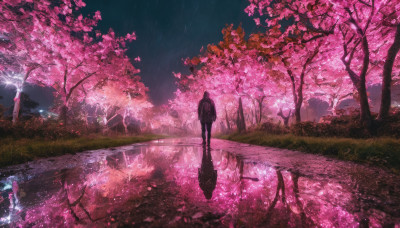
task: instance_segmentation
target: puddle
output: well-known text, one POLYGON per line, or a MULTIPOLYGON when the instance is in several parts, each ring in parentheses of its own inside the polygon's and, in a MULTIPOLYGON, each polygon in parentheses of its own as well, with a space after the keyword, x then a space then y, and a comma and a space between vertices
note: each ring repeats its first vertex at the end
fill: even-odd
POLYGON ((142 226, 165 227, 187 226, 254 227, 384 227, 400 227, 400 178, 383 170, 313 155, 307 155, 296 152, 258 147, 218 140, 214 140, 211 148, 202 146, 199 139, 169 139, 122 147, 109 150, 105 149, 41 160, 0 170, 0 224, 4 226, 19 227, 41 226, 62 227, 82 226, 95 227, 142 226))

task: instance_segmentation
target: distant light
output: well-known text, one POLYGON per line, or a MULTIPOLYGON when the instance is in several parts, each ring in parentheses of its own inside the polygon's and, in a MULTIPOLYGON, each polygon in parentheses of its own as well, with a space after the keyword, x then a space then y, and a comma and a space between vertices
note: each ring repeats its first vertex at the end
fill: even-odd
POLYGON ((43 113, 45 111, 41 109, 40 108, 39 113, 43 113))
POLYGON ((12 185, 11 184, 7 184, 3 187, 2 191, 9 190, 7 189, 12 189, 12 185))
POLYGON ((10 215, 5 217, 4 217, 0 219, 0 221, 5 222, 3 223, 9 224, 11 221, 11 216, 10 215))

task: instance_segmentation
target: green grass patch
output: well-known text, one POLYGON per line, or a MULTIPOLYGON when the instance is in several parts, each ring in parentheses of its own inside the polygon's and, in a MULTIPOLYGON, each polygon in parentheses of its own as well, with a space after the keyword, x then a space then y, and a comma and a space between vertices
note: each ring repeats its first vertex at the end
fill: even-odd
POLYGON ((36 159, 63 155, 66 154, 73 154, 84 151, 121 146, 135 143, 148 141, 156 139, 163 138, 163 136, 155 135, 141 135, 137 136, 115 136, 111 137, 99 136, 91 136, 69 139, 46 140, 41 138, 37 139, 16 139, 10 138, 0 139, 0 167, 3 167, 11 165, 19 164, 36 159))
POLYGON ((383 137, 379 138, 363 139, 341 138, 303 137, 291 135, 272 135, 257 131, 243 134, 239 134, 237 133, 220 137, 220 138, 239 142, 257 145, 275 147, 300 151, 308 153, 319 154, 338 158, 338 159, 364 163, 387 167, 396 172, 400 172, 400 140, 392 138, 387 138, 383 137))

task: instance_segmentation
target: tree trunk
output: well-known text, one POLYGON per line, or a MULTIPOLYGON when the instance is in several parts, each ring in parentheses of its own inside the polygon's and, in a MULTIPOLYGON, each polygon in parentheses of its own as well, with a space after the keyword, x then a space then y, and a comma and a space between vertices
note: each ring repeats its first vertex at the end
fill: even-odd
POLYGON ((228 132, 229 131, 231 130, 231 128, 228 115, 226 108, 225 109, 226 118, 225 116, 226 120, 228 132))
POLYGON ((301 102, 300 104, 296 104, 295 107, 295 117, 296 123, 300 123, 301 121, 301 102))
POLYGON ((67 125, 68 118, 67 115, 68 111, 68 107, 66 103, 61 107, 60 118, 60 119, 63 123, 65 128, 67 125))
MULTIPOLYGON (((260 99, 262 100, 257 100, 259 107, 259 114, 258 119, 255 120, 257 120, 257 124, 260 124, 262 120, 262 116, 263 102, 264 98, 260 99)), ((257 115, 256 116, 257 118, 257 115)))
POLYGON ((360 115, 360 119, 366 129, 371 133, 373 132, 373 121, 370 110, 368 99, 368 97, 365 84, 365 77, 364 80, 363 86, 359 86, 361 87, 358 89, 360 100, 360 107, 361 111, 360 115))
POLYGON ((126 110, 123 115, 123 120, 122 121, 124 128, 125 134, 128 135, 129 131, 128 133, 128 128, 126 122, 125 123, 126 117, 126 110))
POLYGON ((292 90, 295 107, 295 113, 296 123, 302 122, 301 121, 301 109, 303 101, 303 93, 304 79, 306 72, 307 67, 311 64, 313 60, 319 52, 319 49, 322 43, 319 43, 312 53, 308 53, 310 54, 303 66, 302 69, 299 79, 299 84, 296 92, 296 88, 295 77, 293 73, 290 69, 287 69, 287 72, 290 78, 292 85, 292 90))
POLYGON ((88 131, 89 128, 89 118, 88 120, 89 116, 89 113, 86 109, 85 114, 85 126, 88 131))
POLYGON ((291 110, 290 110, 288 115, 287 116, 283 115, 283 112, 281 108, 277 115, 281 117, 282 118, 284 122, 284 126, 287 127, 289 126, 289 121, 291 114, 291 110))
POLYGON ((68 108, 69 100, 69 96, 67 95, 64 99, 63 106, 61 108, 60 115, 60 119, 63 123, 65 128, 67 127, 68 117, 68 108))
POLYGON ((250 114, 249 113, 248 117, 251 122, 251 125, 253 125, 257 124, 258 118, 257 116, 258 114, 257 108, 255 104, 253 104, 254 106, 254 110, 252 110, 250 114))
POLYGON ((300 209, 301 226, 302 227, 308 227, 307 221, 308 219, 306 214, 304 211, 304 209, 303 204, 299 198, 300 198, 300 194, 298 182, 299 178, 299 174, 291 172, 293 173, 291 173, 293 184, 293 190, 297 207, 298 208, 300 209))
POLYGON ((369 51, 368 42, 366 36, 364 36, 362 40, 362 44, 364 55, 363 66, 360 75, 360 81, 359 86, 357 86, 360 98, 360 106, 361 110, 360 117, 361 121, 366 128, 371 134, 373 131, 373 121, 370 110, 366 86, 366 76, 370 60, 369 59, 369 51))
POLYGON ((20 88, 17 88, 17 92, 15 97, 14 100, 13 118, 12 122, 14 126, 18 121, 19 117, 20 105, 20 101, 22 88, 23 88, 26 81, 30 75, 31 72, 35 70, 38 66, 39 65, 37 65, 28 70, 24 77, 20 88))
POLYGON ((261 123, 262 119, 262 107, 263 109, 262 105, 263 107, 262 102, 263 101, 259 102, 259 118, 258 123, 261 123))
MULTIPOLYGON (((343 42, 343 48, 344 52, 341 60, 344 64, 346 69, 353 84, 356 88, 359 94, 360 112, 360 121, 363 126, 369 133, 373 134, 373 121, 370 110, 366 86, 366 76, 368 69, 370 61, 370 57, 369 46, 367 38, 362 29, 358 25, 356 21, 351 17, 351 21, 357 28, 357 32, 362 38, 360 41, 364 55, 361 70, 359 74, 355 73, 351 68, 351 62, 353 58, 355 52, 359 43, 356 43, 354 47, 351 52, 348 52, 348 46, 346 46, 352 42, 352 38, 347 42, 343 42)), ((341 29, 344 40, 347 34, 341 29)))
MULTIPOLYGON (((303 101, 303 90, 305 73, 306 67, 308 64, 306 63, 304 67, 303 68, 302 72, 300 76, 300 82, 297 93, 298 93, 297 98, 298 98, 297 102, 295 106, 296 120, 297 123, 301 122, 301 109, 303 101)), ((307 62, 310 63, 313 57, 308 59, 307 58, 307 62)), ((317 52, 313 55, 315 56, 317 52)))
POLYGON ((336 116, 336 107, 337 109, 338 103, 339 103, 337 98, 336 97, 332 97, 330 100, 329 108, 333 116, 336 116))
POLYGON ((19 89, 17 89, 17 92, 14 99, 14 103, 13 116, 12 122, 14 126, 17 122, 18 122, 20 109, 21 97, 21 90, 19 89))
MULTIPOLYGON (((289 76, 291 81, 292 87, 293 98, 295 106, 295 117, 296 123, 302 122, 301 121, 301 108, 303 100, 302 89, 303 84, 301 83, 304 83, 304 73, 303 74, 302 72, 299 88, 297 92, 296 91, 296 86, 294 76, 291 70, 287 70, 289 76)), ((304 72, 306 66, 306 64, 303 69, 303 72, 304 72)))
POLYGON ((386 119, 389 115, 390 108, 391 104, 391 89, 392 75, 392 71, 394 63, 396 56, 400 49, 400 24, 397 26, 395 38, 393 43, 389 49, 388 52, 385 62, 383 71, 382 86, 382 92, 380 109, 379 113, 378 120, 382 120, 386 119))
POLYGON ((281 199, 281 201, 285 208, 286 206, 287 208, 287 204, 285 190, 285 185, 282 173, 278 170, 276 170, 278 182, 276 191, 275 196, 273 200, 269 206, 265 214, 263 221, 265 222, 269 222, 273 213, 273 211, 277 204, 279 200, 279 196, 281 199))
POLYGON ((108 119, 106 115, 105 118, 104 117, 106 127, 108 127, 109 122, 115 118, 117 115, 118 117, 118 113, 115 113, 114 115, 109 118, 108 119))
POLYGON ((237 127, 239 132, 242 132, 246 130, 246 126, 245 122, 243 109, 242 104, 242 100, 240 96, 239 101, 239 105, 237 113, 237 127))

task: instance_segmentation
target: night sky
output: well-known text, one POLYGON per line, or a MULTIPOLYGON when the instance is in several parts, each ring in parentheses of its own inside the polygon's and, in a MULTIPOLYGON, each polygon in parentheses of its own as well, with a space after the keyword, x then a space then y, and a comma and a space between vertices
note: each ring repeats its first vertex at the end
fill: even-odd
POLYGON ((209 0, 205 1, 197 0, 123 0, 116 1, 105 0, 87 0, 84 14, 91 13, 97 10, 101 10, 103 19, 98 27, 105 33, 111 26, 118 35, 123 35, 130 32, 135 31, 138 39, 129 45, 128 55, 132 60, 137 56, 141 56, 142 62, 133 64, 141 70, 141 75, 145 84, 150 88, 150 96, 155 105, 166 103, 176 89, 172 72, 188 72, 188 68, 182 65, 182 58, 197 56, 201 47, 211 43, 215 43, 222 39, 221 29, 227 24, 242 25, 248 33, 253 32, 255 28, 255 22, 243 12, 248 2, 243 0, 209 0))
MULTIPOLYGON (((85 0, 87 5, 82 11, 83 15, 92 14, 98 10, 102 12, 102 19, 97 28, 106 33, 109 28, 113 28, 117 35, 122 36, 133 31, 137 34, 137 40, 132 42, 127 53, 132 60, 140 55, 142 61, 140 63, 132 62, 135 66, 141 70, 140 74, 145 84, 150 90, 150 98, 155 105, 165 104, 172 97, 176 87, 172 72, 190 73, 182 62, 182 58, 191 57, 198 55, 201 47, 211 43, 218 43, 222 38, 221 30, 228 24, 233 24, 237 26, 241 23, 247 34, 255 31, 256 27, 254 21, 243 12, 248 2, 244 0, 209 0, 205 1, 195 0, 85 0)), ((48 95, 49 89, 28 88, 24 90, 35 100, 39 102, 42 108, 46 108, 52 104, 52 97, 48 95)), ((4 97, 0 102, 9 107, 12 103, 13 92, 0 86, 0 95, 4 97)))

